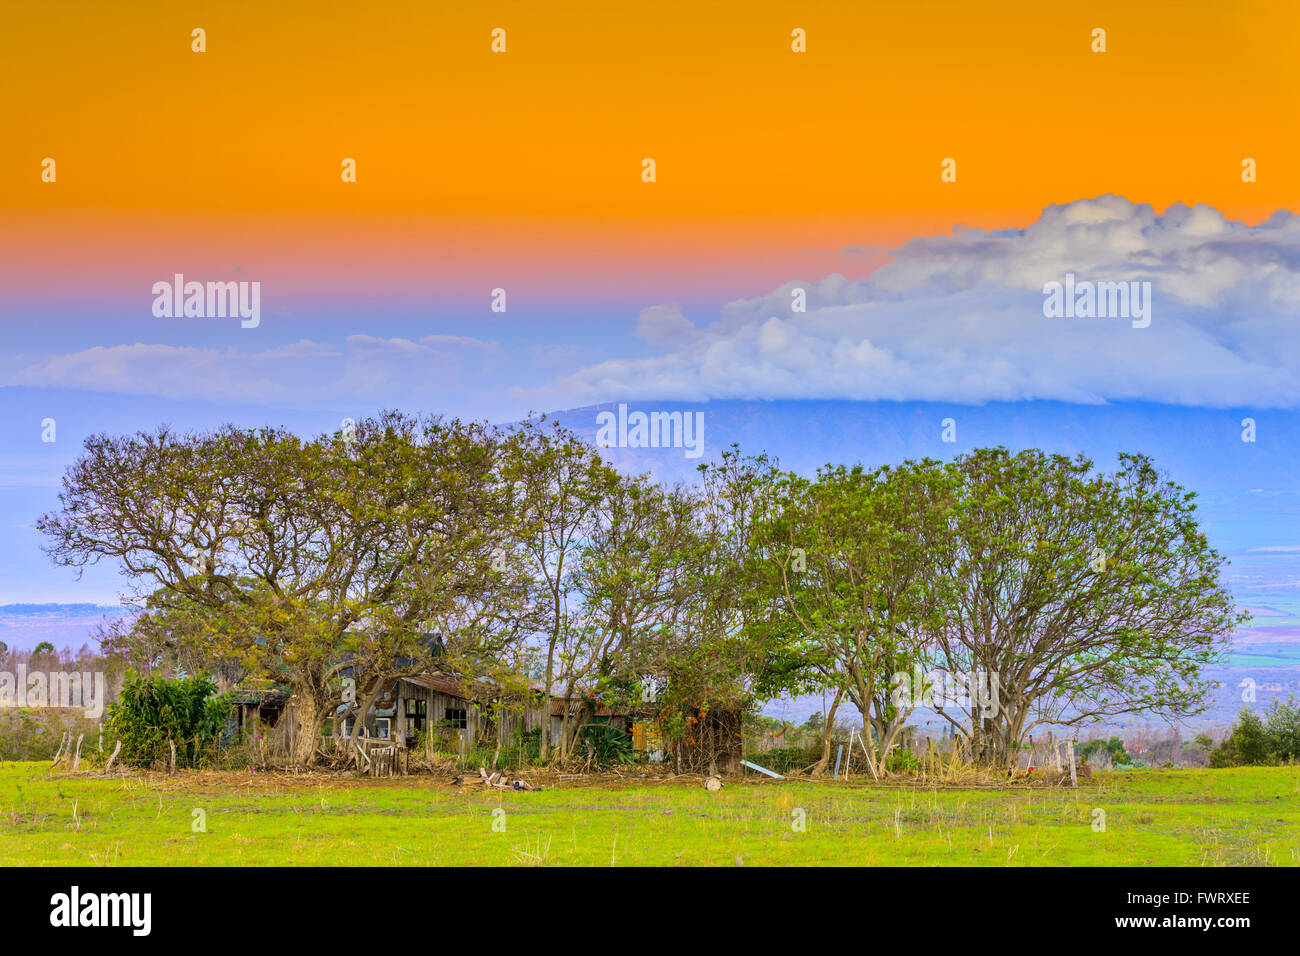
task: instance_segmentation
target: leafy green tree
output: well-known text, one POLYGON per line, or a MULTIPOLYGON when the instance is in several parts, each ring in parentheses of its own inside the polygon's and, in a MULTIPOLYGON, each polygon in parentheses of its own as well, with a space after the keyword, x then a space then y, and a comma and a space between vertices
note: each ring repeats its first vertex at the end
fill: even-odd
POLYGON ((1265 722, 1266 730, 1272 746, 1274 755, 1280 761, 1288 761, 1300 758, 1300 709, 1293 695, 1285 702, 1277 698, 1271 703, 1265 714, 1265 722))
POLYGON ((1089 760, 1099 754, 1106 754, 1112 765, 1118 766, 1130 764, 1131 758, 1125 749, 1123 741, 1115 735, 1106 740, 1099 738, 1087 742, 1079 748, 1079 753, 1085 760, 1089 760))
POLYGON ((940 627, 940 601, 946 596, 934 563, 938 539, 946 533, 954 485, 953 476, 935 461, 866 470, 860 466, 823 468, 812 481, 790 473, 776 478, 777 504, 761 524, 764 545, 779 567, 779 603, 796 625, 783 633, 779 652, 816 676, 817 682, 850 700, 864 717, 862 740, 873 766, 879 773, 925 688, 909 686, 927 659, 928 637, 940 627))
POLYGON ((146 598, 138 612, 117 619, 101 627, 99 633, 100 644, 105 653, 120 657, 135 672, 146 676, 181 677, 205 673, 214 680, 219 691, 229 690, 247 676, 247 669, 237 657, 221 657, 218 648, 230 646, 234 639, 225 634, 218 638, 212 637, 229 626, 220 609, 194 603, 166 589, 158 589, 146 598))
POLYGON ((1089 459, 999 448, 977 450, 953 463, 961 485, 948 536, 939 540, 942 573, 953 590, 935 639, 936 660, 950 671, 996 674, 1001 685, 997 713, 943 711, 978 761, 997 764, 1008 761, 1012 746, 1041 724, 1080 725, 1121 714, 1144 713, 1177 718, 1202 711, 1211 686, 1202 669, 1220 658, 1228 634, 1245 618, 1219 579, 1224 559, 1210 548, 1196 521, 1194 495, 1160 476, 1148 457, 1123 454, 1115 474, 1095 473, 1089 459))
POLYGON ((65 478, 58 511, 41 517, 37 526, 50 538, 47 551, 56 562, 76 568, 111 559, 136 586, 139 603, 161 591, 172 619, 188 616, 182 631, 191 640, 209 643, 214 657, 236 661, 249 672, 288 684, 292 692, 295 763, 314 763, 323 722, 340 698, 340 672, 361 669, 373 684, 402 666, 419 667, 423 636, 483 586, 496 537, 507 523, 495 480, 501 442, 492 428, 389 413, 357 423, 355 430, 306 441, 284 430, 225 428, 213 433, 180 435, 166 428, 129 437, 92 436, 65 478))
POLYGON ((1216 768, 1249 765, 1267 765, 1275 762, 1276 757, 1274 744, 1263 721, 1259 715, 1247 708, 1243 708, 1238 715, 1238 719, 1231 732, 1210 755, 1210 766, 1216 768))
POLYGON ((817 686, 800 663, 782 652, 780 635, 792 625, 777 612, 776 567, 766 552, 758 530, 761 518, 773 507, 775 463, 764 455, 744 456, 734 447, 724 450, 716 462, 700 465, 700 481, 691 498, 695 529, 691 546, 678 548, 677 556, 690 586, 675 608, 671 627, 655 637, 661 687, 656 703, 675 755, 710 773, 716 772, 718 756, 731 752, 733 735, 743 735, 743 716, 760 700, 788 691, 817 686))
MULTIPOLYGON (((665 679, 666 650, 674 645, 668 636, 681 620, 683 608, 699 583, 692 564, 700 543, 694 512, 695 501, 685 490, 664 488, 644 476, 618 477, 607 484, 597 508, 595 533, 580 549, 573 582, 577 613, 563 652, 564 695, 572 699, 579 683, 595 677, 602 702, 643 710, 665 679)), ((584 721, 590 718, 591 708, 585 706, 572 726, 566 714, 561 743, 563 753, 570 752, 584 721)))
MULTIPOLYGON (((542 680, 546 695, 559 682, 569 686, 575 685, 589 656, 583 652, 590 639, 584 628, 584 613, 578 591, 582 554, 599 533, 601 508, 618 480, 618 474, 601 460, 597 450, 557 423, 541 419, 526 421, 510 436, 504 466, 507 486, 512 490, 509 555, 511 567, 521 563, 527 575, 536 581, 535 599, 542 650, 542 680)), ((549 719, 542 722, 539 746, 541 760, 551 759, 553 746, 549 719)))
POLYGON ((1292 761, 1300 757, 1300 707, 1292 695, 1285 703, 1279 698, 1272 702, 1262 717, 1249 709, 1243 707, 1230 733, 1211 754, 1210 767, 1223 767, 1257 765, 1272 765, 1292 761))

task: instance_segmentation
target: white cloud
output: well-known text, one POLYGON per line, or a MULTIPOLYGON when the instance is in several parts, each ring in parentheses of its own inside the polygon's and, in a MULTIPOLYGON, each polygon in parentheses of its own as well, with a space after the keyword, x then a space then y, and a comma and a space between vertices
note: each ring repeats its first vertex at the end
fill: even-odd
POLYGON ((639 313, 636 331, 636 336, 653 345, 662 346, 682 345, 695 341, 698 337, 698 331, 692 322, 682 314, 678 305, 674 304, 653 306, 644 309, 639 313))
POLYGON ((950 235, 906 242, 870 279, 850 281, 836 274, 818 282, 791 282, 760 298, 731 302, 712 325, 698 330, 671 305, 643 311, 637 334, 668 351, 660 357, 604 361, 561 380, 555 390, 580 400, 750 398, 830 398, 980 402, 995 400, 1046 399, 1091 403, 1126 399, 1209 406, 1292 406, 1300 403, 1300 334, 1294 317, 1300 304, 1300 220, 1281 210, 1257 227, 1229 221, 1211 207, 1174 205, 1162 215, 1114 195, 1049 207, 1027 229, 985 230, 956 227, 950 235), (1153 287, 1152 322, 1146 329, 1119 318, 1044 318, 1043 284, 1062 280, 1067 272, 1090 281, 1150 281, 1153 287), (793 313, 791 291, 798 286, 807 291, 807 312, 793 313))
POLYGON ((1294 407, 1300 401, 1300 219, 1281 211, 1257 227, 1229 221, 1210 207, 1173 206, 1163 214, 1112 195, 1050 207, 1025 229, 986 230, 957 227, 947 236, 917 238, 899 247, 869 278, 851 281, 835 274, 814 282, 789 282, 764 296, 732 302, 707 326, 697 326, 674 304, 651 306, 638 315, 636 335, 662 354, 579 365, 601 355, 597 343, 505 346, 473 337, 435 334, 414 339, 355 334, 336 345, 305 341, 258 351, 135 343, 44 356, 12 355, 0 358, 0 384, 296 406, 361 401, 479 402, 485 395, 527 408, 551 408, 606 401, 789 398, 981 402, 1045 399, 1087 403, 1132 399, 1203 406, 1294 407), (1071 272, 1081 280, 1148 281, 1154 286, 1150 327, 1133 329, 1126 319, 1044 318, 1042 286, 1071 272), (791 291, 804 289, 808 311, 793 313, 791 291))
POLYGON ((497 343, 460 336, 431 335, 417 342, 401 338, 381 338, 360 334, 347 337, 343 348, 307 340, 257 351, 136 343, 37 357, 18 355, 7 358, 0 368, 0 385, 58 388, 181 399, 200 398, 221 402, 300 406, 362 399, 391 400, 398 390, 405 396, 423 398, 435 396, 448 386, 448 378, 471 356, 493 357, 499 350, 497 343))

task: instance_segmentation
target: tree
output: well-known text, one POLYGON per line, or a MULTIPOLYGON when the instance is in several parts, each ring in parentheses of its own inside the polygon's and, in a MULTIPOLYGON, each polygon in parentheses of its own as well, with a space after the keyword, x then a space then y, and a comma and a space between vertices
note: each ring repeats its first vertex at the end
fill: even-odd
POLYGON ((1285 703, 1279 697, 1271 703, 1265 714, 1265 723, 1274 753, 1279 761, 1292 761, 1300 758, 1300 707, 1291 695, 1285 703))
POLYGON ((1238 720, 1229 734, 1210 755, 1210 766, 1216 768, 1249 765, 1265 765, 1273 762, 1274 750, 1261 717, 1246 707, 1239 712, 1238 720))
MULTIPOLYGON (((906 720, 918 704, 924 687, 899 689, 899 675, 909 680, 926 659, 927 639, 939 622, 939 600, 945 593, 936 586, 935 554, 938 538, 945 532, 953 482, 949 473, 935 461, 866 470, 862 467, 826 466, 810 481, 792 473, 777 478, 778 506, 762 524, 765 548, 772 554, 780 572, 780 602, 797 626, 786 634, 783 651, 828 688, 852 702, 863 716, 863 743, 875 773, 884 766, 906 720)), ((823 741, 823 762, 829 758, 829 736, 823 741)))
POLYGON ((1210 755, 1210 767, 1225 767, 1249 765, 1271 765, 1294 760, 1300 756, 1300 706, 1292 696, 1285 702, 1276 698, 1262 717, 1246 707, 1242 709, 1230 733, 1210 755))
MULTIPOLYGON (((511 553, 518 547, 528 572, 536 583, 536 602, 544 620, 541 627, 544 692, 549 710, 549 697, 558 676, 565 677, 585 638, 577 592, 581 553, 599 532, 599 509, 617 480, 617 474, 602 461, 596 450, 571 432, 543 419, 525 421, 510 438, 504 472, 506 482, 512 490, 511 553)), ((540 759, 547 760, 551 756, 550 720, 541 721, 540 759)))
POLYGON ((685 757, 709 773, 716 772, 717 757, 732 750, 731 736, 743 733, 743 716, 758 699, 809 685, 806 674, 780 654, 778 636, 789 623, 777 614, 774 601, 776 568, 763 551, 758 522, 773 507, 775 463, 766 456, 742 456, 734 445, 714 463, 700 465, 701 480, 690 498, 695 527, 689 542, 675 551, 681 579, 689 584, 666 626, 655 637, 655 671, 660 683, 656 700, 660 721, 679 762, 685 757))
POLYGON ((1118 766, 1130 764, 1131 758, 1125 749, 1123 741, 1113 735, 1108 741, 1100 738, 1089 741, 1081 746, 1079 752, 1082 759, 1087 760, 1098 754, 1106 754, 1112 765, 1118 766))
POLYGON ((248 670, 237 656, 222 657, 218 648, 231 645, 232 639, 228 634, 214 639, 229 623, 222 617, 221 610, 191 602, 184 597, 160 588, 145 599, 143 608, 99 627, 100 646, 106 654, 119 657, 134 671, 143 675, 173 678, 206 674, 212 678, 219 692, 230 690, 248 675, 248 670))
POLYGON ((224 428, 216 432, 180 436, 166 428, 129 437, 92 436, 64 479, 59 510, 42 517, 37 525, 51 540, 46 550, 57 563, 77 567, 112 559, 138 588, 137 601, 161 589, 173 615, 187 615, 193 633, 210 642, 215 656, 237 660, 246 670, 290 685, 293 703, 292 759, 301 766, 314 762, 322 724, 340 698, 340 672, 368 664, 373 679, 421 655, 423 633, 479 587, 505 516, 493 488, 500 441, 487 426, 387 414, 357 423, 355 433, 303 440, 284 430, 224 428))
POLYGON ((1040 724, 1078 725, 1129 712, 1182 717, 1202 711, 1210 686, 1201 669, 1219 658, 1228 633, 1244 619, 1218 577, 1224 559, 1209 546, 1196 521, 1194 495, 1160 476, 1146 456, 1123 454, 1114 475, 1094 473, 1091 461, 1029 450, 1014 454, 998 448, 977 450, 951 465, 961 484, 946 535, 938 539, 940 568, 949 593, 942 603, 945 617, 933 637, 935 659, 951 672, 996 677, 1000 686, 993 714, 973 701, 963 712, 943 711, 977 761, 998 764, 1009 761, 1012 747, 1040 724))
MULTIPOLYGON (((560 674, 566 699, 573 699, 579 683, 595 681, 593 689, 601 702, 635 708, 646 702, 646 678, 662 677, 661 651, 665 634, 671 631, 691 590, 697 585, 689 560, 682 560, 698 546, 693 517, 694 502, 686 492, 657 485, 644 476, 614 476, 605 485, 596 507, 594 532, 578 551, 573 580, 573 620, 560 656, 560 674)), ((588 702, 571 723, 567 708, 562 725, 561 754, 568 755, 595 710, 588 702)))

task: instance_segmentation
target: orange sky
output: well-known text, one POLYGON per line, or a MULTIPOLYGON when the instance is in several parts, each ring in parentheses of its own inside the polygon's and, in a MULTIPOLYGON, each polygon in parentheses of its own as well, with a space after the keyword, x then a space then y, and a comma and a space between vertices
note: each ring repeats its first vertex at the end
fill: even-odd
POLYGON ((1249 223, 1295 203, 1300 157, 1300 4, 1285 2, 1044 3, 898 2, 453 4, 428 2, 275 4, 244 2, 182 4, 136 0, 130 4, 74 3, 12 6, 0 39, 0 243, 5 273, 37 276, 73 258, 108 273, 135 259, 151 275, 168 255, 338 276, 419 270, 433 257, 448 277, 488 276, 507 264, 570 277, 592 270, 726 272, 731 263, 831 262, 808 252, 947 231, 954 225, 1026 225, 1044 205, 1112 191, 1156 206, 1203 201, 1249 223), (40 182, 40 162, 47 155, 58 161, 58 183, 40 182), (358 184, 340 182, 341 158, 357 158, 358 184), (506 28, 508 53, 490 52, 491 28, 506 28), (206 28, 208 53, 191 53, 191 28, 206 28), (957 159, 958 182, 940 183, 942 158, 957 159), (808 53, 790 52, 790 30, 807 30, 808 53), (1241 159, 1257 159, 1259 182, 1241 182, 1241 159), (658 183, 640 182, 642 157, 657 161, 658 183), (1090 52, 1092 28, 1107 29, 1107 53, 1090 52))

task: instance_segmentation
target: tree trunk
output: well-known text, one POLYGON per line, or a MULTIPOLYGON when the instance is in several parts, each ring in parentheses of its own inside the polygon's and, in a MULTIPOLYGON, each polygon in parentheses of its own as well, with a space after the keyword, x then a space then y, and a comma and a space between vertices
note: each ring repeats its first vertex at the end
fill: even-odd
POLYGON ((571 692, 566 689, 560 731, 560 736, 558 744, 558 754, 561 761, 565 760, 569 755, 570 741, 569 737, 571 692))
POLYGON ((811 774, 814 778, 823 776, 830 759, 835 715, 843 695, 843 688, 837 688, 836 692, 827 716, 822 736, 822 755, 819 761, 812 767, 811 774))
POLYGON ((328 701, 303 693, 295 696, 296 729, 290 741, 292 762, 295 766, 303 768, 313 766, 316 761, 320 733, 326 714, 328 701))
POLYGON ((379 694, 383 684, 383 680, 376 680, 368 693, 365 693, 359 705, 355 715, 353 729, 348 741, 346 749, 349 754, 354 752, 361 735, 365 728, 365 721, 375 700, 379 694))
POLYGON ((585 703, 574 721, 569 721, 566 708, 565 726, 562 738, 562 755, 567 756, 573 753, 579 736, 590 721, 591 710, 585 703))
POLYGON ((540 728, 539 745, 539 763, 544 764, 549 761, 551 713, 550 691, 554 676, 554 664, 555 638, 549 642, 544 681, 545 683, 543 694, 543 717, 540 728))

